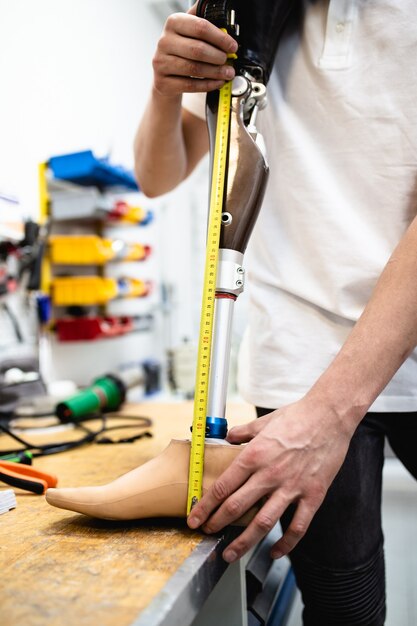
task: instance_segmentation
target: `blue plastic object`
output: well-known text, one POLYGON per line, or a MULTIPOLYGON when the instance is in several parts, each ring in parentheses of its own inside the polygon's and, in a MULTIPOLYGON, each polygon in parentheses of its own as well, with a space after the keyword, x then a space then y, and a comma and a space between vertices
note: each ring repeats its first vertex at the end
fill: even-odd
POLYGON ((285 626, 293 603, 296 590, 296 582, 294 573, 291 567, 289 567, 288 571, 277 593, 273 607, 266 623, 266 626, 285 626))
POLYGON ((51 300, 49 296, 40 294, 36 297, 37 307, 38 319, 41 324, 47 324, 51 318, 51 300))
POLYGON ((138 191, 138 186, 132 173, 121 166, 117 166, 110 164, 107 158, 96 158, 91 150, 84 151, 57 156, 50 158, 48 164, 55 178, 69 181, 84 186, 95 186, 101 189, 115 186, 124 188, 128 190, 138 191))
POLYGON ((206 438, 226 439, 228 427, 226 418, 219 418, 207 416, 206 421, 206 438))
POLYGON ((141 226, 145 226, 149 224, 153 221, 154 217, 153 213, 152 212, 148 210, 145 217, 140 223, 141 226))

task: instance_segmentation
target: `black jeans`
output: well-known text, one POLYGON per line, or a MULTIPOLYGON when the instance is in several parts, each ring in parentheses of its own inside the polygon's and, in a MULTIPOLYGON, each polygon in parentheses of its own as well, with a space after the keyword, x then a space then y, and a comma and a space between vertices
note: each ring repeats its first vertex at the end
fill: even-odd
MULTIPOLYGON (((353 437, 345 460, 328 491, 306 534, 290 555, 291 561, 304 604, 303 619, 304 626, 383 626, 385 619, 385 575, 381 513, 382 472, 384 458, 384 445, 386 437, 395 453, 412 475, 417 479, 417 413, 368 413, 358 427, 353 437)), ((294 507, 289 507, 280 520, 284 529, 290 524, 294 507)), ((257 407, 258 417, 272 411, 257 407)))

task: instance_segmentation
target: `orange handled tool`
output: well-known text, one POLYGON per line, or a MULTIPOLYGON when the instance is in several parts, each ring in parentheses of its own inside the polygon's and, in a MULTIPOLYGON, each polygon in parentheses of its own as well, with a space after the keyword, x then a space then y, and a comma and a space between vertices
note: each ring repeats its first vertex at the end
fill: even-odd
POLYGON ((30 466, 10 461, 0 460, 0 481, 12 486, 18 488, 38 494, 44 494, 47 488, 56 486, 58 481, 55 476, 37 470, 30 466))

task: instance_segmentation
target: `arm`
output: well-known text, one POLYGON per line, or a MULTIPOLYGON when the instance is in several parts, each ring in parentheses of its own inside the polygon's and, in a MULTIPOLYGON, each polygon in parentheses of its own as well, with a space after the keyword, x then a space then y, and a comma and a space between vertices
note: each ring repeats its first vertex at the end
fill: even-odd
POLYGON ((267 534, 291 502, 297 506, 291 525, 272 549, 272 556, 277 558, 291 551, 305 533, 346 455, 350 440, 357 426, 373 402, 417 344, 417 217, 409 227, 387 264, 363 313, 336 358, 303 398, 247 425, 232 429, 228 438, 232 443, 249 442, 238 458, 214 484, 190 514, 189 525, 193 528, 201 524, 206 532, 215 532, 239 517, 263 496, 268 496, 268 500, 248 527, 225 551, 224 558, 230 562, 241 556, 267 534))
POLYGON ((153 60, 154 81, 149 102, 139 127, 134 143, 135 171, 138 183, 146 195, 155 196, 169 191, 185 179, 208 149, 208 140, 205 122, 181 108, 182 92, 205 92, 220 88, 226 80, 234 77, 234 71, 226 62, 228 52, 236 52, 237 44, 234 39, 206 20, 195 17, 195 5, 187 14, 179 13, 171 15, 168 19, 158 45, 153 60))

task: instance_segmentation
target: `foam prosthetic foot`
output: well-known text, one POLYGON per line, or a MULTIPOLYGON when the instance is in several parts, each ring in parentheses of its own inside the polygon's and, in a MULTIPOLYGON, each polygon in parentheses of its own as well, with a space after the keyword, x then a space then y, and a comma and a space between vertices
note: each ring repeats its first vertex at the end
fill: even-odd
MULTIPOLYGON (((106 485, 90 487, 48 489, 46 493, 46 501, 53 506, 81 513, 96 518, 115 520, 130 520, 154 517, 186 517, 190 447, 190 440, 172 440, 166 449, 158 456, 106 485)), ((204 494, 217 477, 225 470, 241 451, 241 446, 206 442, 203 485, 204 494)), ((251 510, 237 522, 237 525, 247 525, 255 513, 255 510, 251 510)))

